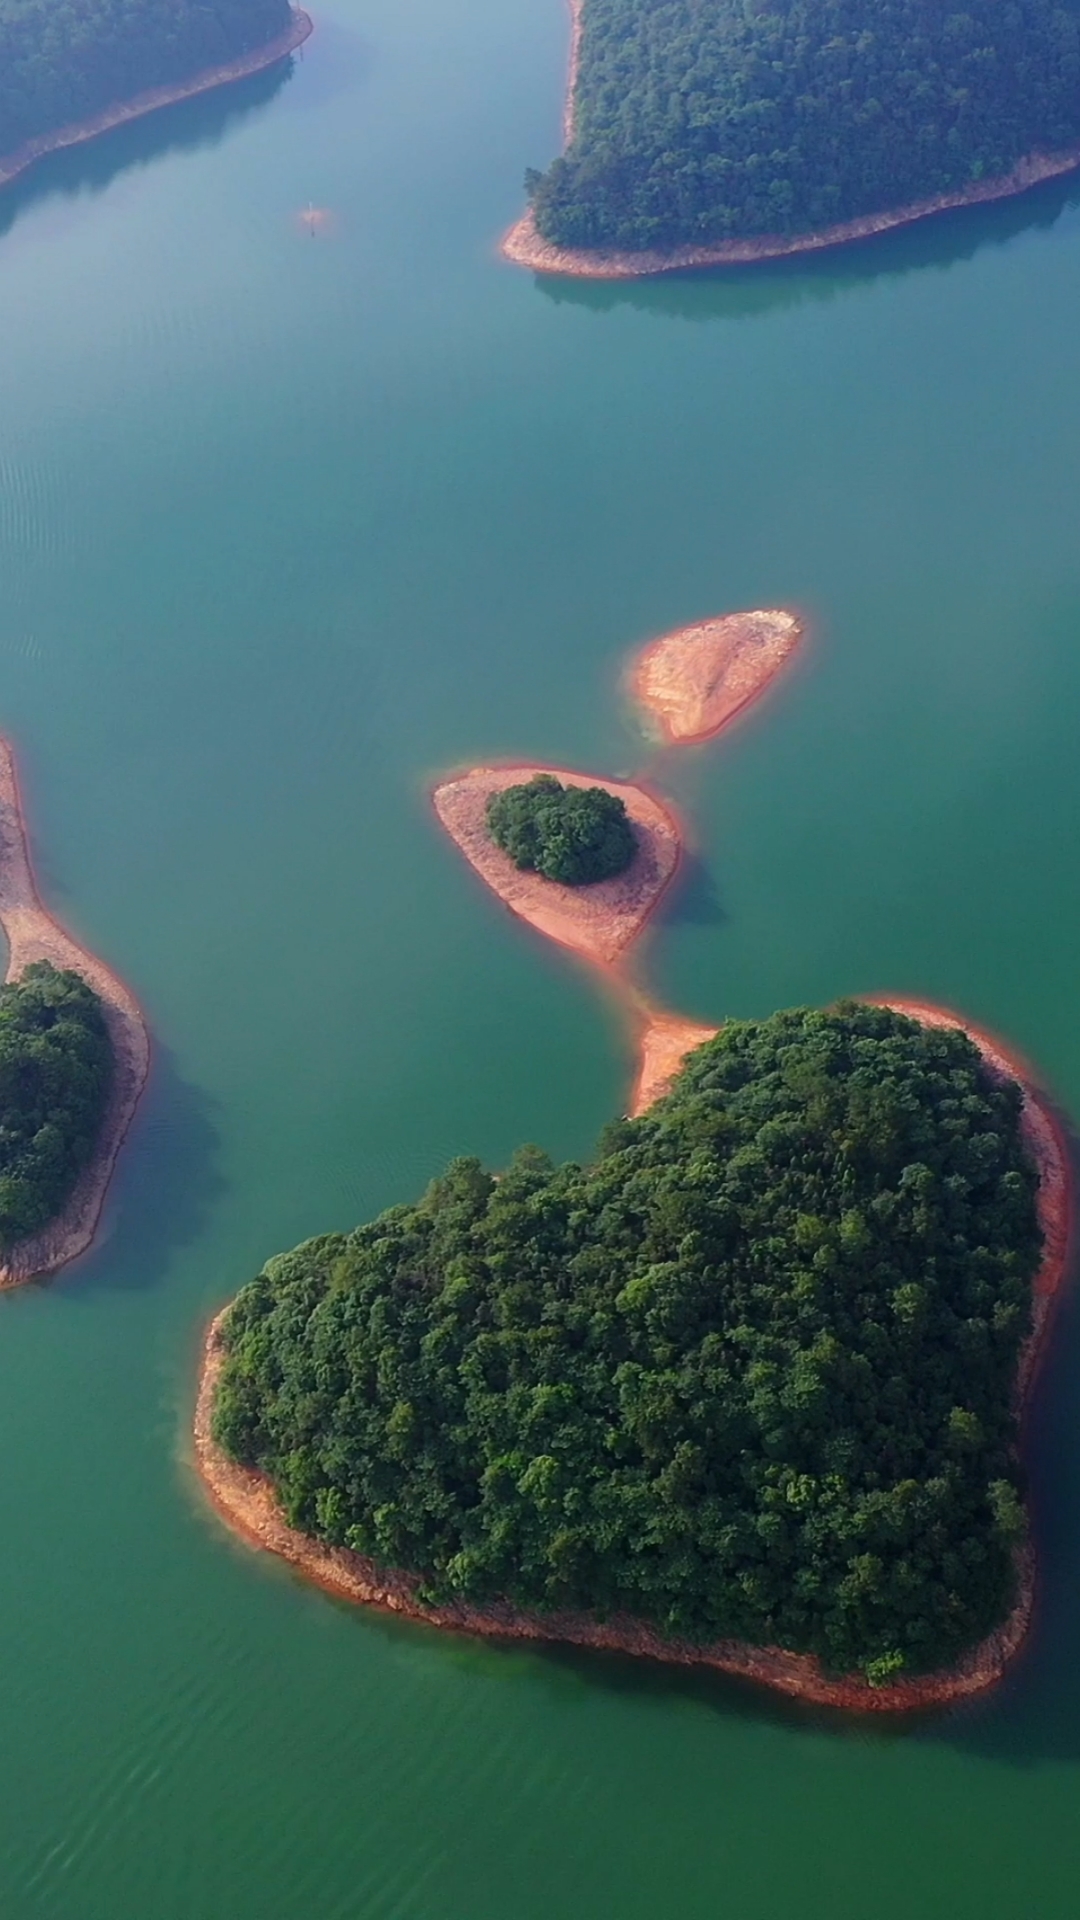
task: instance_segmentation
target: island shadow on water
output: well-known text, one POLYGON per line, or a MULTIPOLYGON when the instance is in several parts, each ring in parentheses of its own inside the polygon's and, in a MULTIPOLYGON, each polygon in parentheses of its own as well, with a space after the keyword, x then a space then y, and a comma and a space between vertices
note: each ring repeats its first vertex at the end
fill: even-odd
POLYGON ((95 1241, 87 1253, 56 1274, 29 1284, 66 1287, 73 1306, 98 1294, 151 1289, 166 1279, 177 1251, 196 1242, 205 1231, 210 1215, 227 1188, 219 1167, 219 1134, 213 1118, 213 1101, 206 1091, 182 1078, 173 1055, 155 1037, 148 1081, 115 1169, 95 1241))
POLYGON ((217 145, 237 122, 266 107, 283 89, 295 71, 295 56, 288 56, 270 68, 215 89, 163 107, 107 131, 83 143, 47 154, 0 191, 0 237, 8 233, 22 214, 51 197, 103 193, 122 172, 149 164, 169 153, 217 145))
POLYGON ((656 917, 659 924, 677 925, 719 926, 727 922, 729 918, 711 868, 700 853, 684 846, 677 880, 661 903, 656 917))
POLYGON ((789 258, 735 267, 689 270, 634 280, 606 281, 536 273, 533 283, 549 300, 603 312, 624 304, 656 315, 700 321, 749 317, 814 301, 828 302, 851 289, 925 269, 948 270, 992 246, 1004 246, 1027 231, 1050 231, 1067 212, 1080 207, 1080 172, 1073 172, 1005 200, 944 212, 868 239, 789 258))

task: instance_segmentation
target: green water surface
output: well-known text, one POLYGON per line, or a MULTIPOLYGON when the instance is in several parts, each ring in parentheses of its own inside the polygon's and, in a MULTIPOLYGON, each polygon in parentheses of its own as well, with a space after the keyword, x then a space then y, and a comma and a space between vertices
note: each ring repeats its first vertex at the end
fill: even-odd
POLYGON ((815 625, 802 665, 724 743, 658 769, 696 829, 697 860, 644 962, 662 998, 706 1019, 882 988, 948 1001, 1012 1039, 1080 1113, 1080 368, 1080 188, 1065 186, 810 264, 630 288, 564 288, 499 265, 492 240, 518 210, 520 171, 556 149, 567 24, 556 0, 331 0, 288 83, 264 79, 52 161, 0 202, 0 720, 19 748, 43 888, 64 919, 136 987, 153 1025, 157 1063, 95 1253, 57 1283, 0 1300, 0 1915, 6 1920, 1075 1920, 1080 1907, 1080 1324, 1068 1306, 1033 1424, 1031 1454, 1045 1577, 1034 1644, 995 1697, 913 1727, 854 1725, 796 1711, 733 1684, 566 1652, 497 1649, 340 1607, 236 1544, 204 1509, 187 1460, 195 1355, 204 1318, 275 1250, 409 1196, 455 1151, 502 1160, 521 1139, 582 1155, 628 1084, 627 1039, 591 978, 503 915, 432 826, 425 787, 439 769, 490 754, 533 756, 614 774, 641 768, 647 751, 617 689, 625 649, 674 624, 743 604, 798 603, 815 625), (312 239, 295 218, 310 203, 335 217, 312 239))

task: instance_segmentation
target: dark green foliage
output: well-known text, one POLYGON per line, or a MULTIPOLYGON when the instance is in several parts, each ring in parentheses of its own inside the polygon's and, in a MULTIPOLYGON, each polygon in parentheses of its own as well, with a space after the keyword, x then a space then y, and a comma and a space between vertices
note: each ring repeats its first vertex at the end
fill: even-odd
POLYGON ((604 788, 566 786, 552 775, 538 774, 532 780, 490 795, 486 811, 487 824, 494 840, 521 869, 533 870, 550 879, 577 886, 607 879, 625 870, 635 857, 635 834, 623 800, 604 788))
POLYGON ((565 246, 639 249, 714 242, 745 235, 802 232, 937 195, 1007 171, 1024 154, 1080 142, 1080 20, 1073 0, 866 0, 775 0, 763 7, 744 0, 585 0, 574 140, 544 176, 531 171, 526 182, 542 235, 565 246))
POLYGON ((0 0, 0 153, 12 152, 28 139, 85 118, 145 90, 186 80, 202 69, 222 64, 271 40, 285 28, 291 15, 288 0, 0 0))
POLYGON ((950 1660, 1000 1621, 1013 1598, 1013 1546, 1021 1530, 1012 1392, 1039 1250, 1035 1174, 1021 1141, 1019 1087, 993 1080, 961 1032, 927 1029, 888 1011, 850 1004, 730 1025, 692 1056, 670 1096, 643 1118, 610 1127, 594 1167, 554 1166, 536 1148, 521 1151, 498 1183, 474 1160, 457 1160, 417 1206, 397 1206, 351 1234, 323 1237, 275 1260, 239 1294, 229 1317, 215 1432, 225 1448, 271 1474, 294 1525, 422 1575, 429 1593, 640 1615, 671 1635, 735 1637, 818 1653, 833 1670, 864 1669, 876 1683, 950 1660))
POLYGON ((112 1079, 113 1052, 98 996, 76 972, 58 970, 44 960, 27 967, 17 983, 0 986, 0 1250, 41 1228, 60 1212, 97 1141, 112 1079))

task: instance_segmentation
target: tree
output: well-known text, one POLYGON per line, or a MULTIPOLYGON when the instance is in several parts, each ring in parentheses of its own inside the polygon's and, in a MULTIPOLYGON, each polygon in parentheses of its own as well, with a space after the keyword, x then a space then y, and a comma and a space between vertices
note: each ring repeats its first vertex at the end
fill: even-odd
POLYGON ((217 66, 269 42, 287 26, 290 16, 289 0, 0 0, 0 153, 10 153, 27 140, 95 114, 142 91, 183 81, 205 68, 217 66))
POLYGON ((593 883, 619 874, 631 864, 636 851, 636 837, 623 800, 603 787, 566 786, 551 774, 537 774, 532 780, 490 795, 485 816, 493 839, 520 869, 537 871, 546 878, 575 886, 593 883))

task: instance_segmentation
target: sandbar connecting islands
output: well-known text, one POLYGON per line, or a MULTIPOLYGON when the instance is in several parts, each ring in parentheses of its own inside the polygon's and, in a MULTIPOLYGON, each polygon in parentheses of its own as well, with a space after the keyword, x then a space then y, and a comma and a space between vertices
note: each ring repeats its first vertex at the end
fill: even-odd
POLYGON ((13 752, 9 743, 0 737, 0 925, 10 946, 6 982, 16 982, 32 962, 46 960, 58 969, 77 972, 99 997, 113 1049, 113 1081, 96 1148, 60 1214, 39 1232, 13 1245, 0 1265, 0 1289, 10 1289, 57 1271, 87 1251, 95 1236, 112 1173, 149 1073, 150 1047, 146 1024, 132 992, 99 960, 76 942, 41 903, 33 875, 13 752))
MULTIPOLYGON (((688 1055, 719 1030, 651 1005, 619 967, 679 868, 679 828, 673 811, 641 786, 528 765, 476 768, 438 784, 432 796, 438 819, 488 886, 528 924, 622 980, 640 1059, 628 1107, 639 1117, 667 1092, 688 1055), (624 800, 641 843, 638 857, 622 876, 577 889, 522 871, 491 841, 484 815, 489 794, 551 770, 565 783, 605 786, 624 800)), ((829 1675, 815 1656, 730 1640, 704 1645, 665 1637, 634 1616, 520 1611, 507 1603, 430 1605, 420 1597, 420 1578, 315 1539, 288 1525, 268 1477, 228 1457, 212 1436, 215 1393, 224 1362, 227 1307, 212 1321, 205 1338, 194 1428, 196 1465, 213 1505, 236 1533, 292 1563, 306 1578, 343 1597, 451 1630, 497 1638, 569 1643, 742 1676, 810 1704, 860 1712, 912 1712, 953 1702, 997 1683, 1027 1637, 1035 1600, 1035 1560, 1029 1534, 1017 1546, 1017 1601, 1004 1624, 950 1668, 875 1685, 864 1674, 829 1675)), ((805 633, 805 623, 791 612, 757 610, 695 623, 652 642, 631 661, 628 681, 646 716, 672 745, 699 742, 723 730, 781 671, 805 633)), ((1017 1079, 1023 1091, 1022 1130, 1039 1175, 1037 1206, 1044 1250, 1033 1284, 1033 1319, 1014 1381, 1017 1412, 1027 1404, 1056 1303, 1072 1263, 1074 1208, 1070 1163, 1062 1125, 1026 1067, 990 1036, 946 1008, 883 994, 866 999, 930 1026, 959 1027, 975 1042, 992 1073, 1017 1079)))

